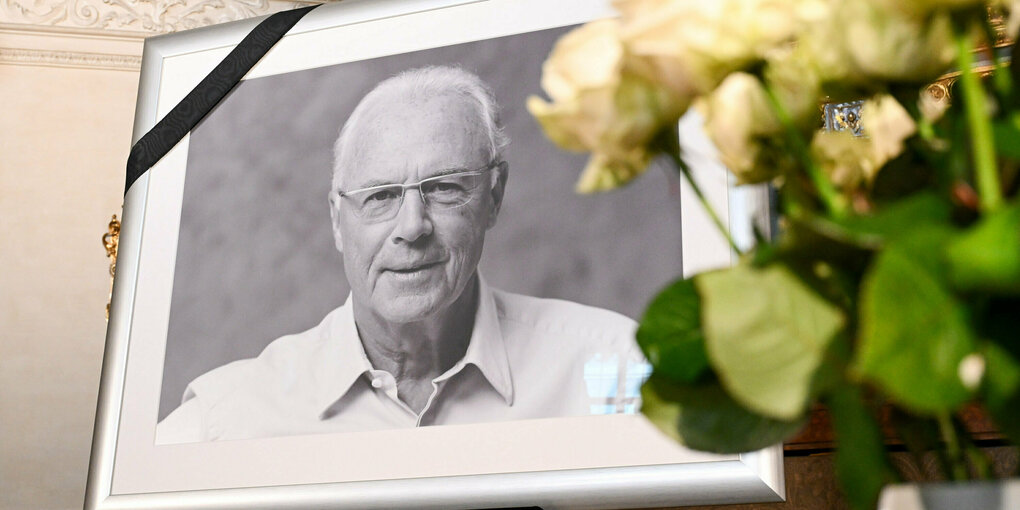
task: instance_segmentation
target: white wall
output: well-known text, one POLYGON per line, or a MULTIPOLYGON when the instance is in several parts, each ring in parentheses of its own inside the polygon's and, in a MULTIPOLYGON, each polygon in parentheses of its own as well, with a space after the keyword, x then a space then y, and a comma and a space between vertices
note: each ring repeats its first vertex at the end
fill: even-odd
POLYGON ((110 4, 99 0, 37 0, 25 3, 0 2, 0 509, 55 509, 82 508, 106 327, 104 312, 109 290, 108 265, 100 239, 112 214, 120 214, 126 158, 129 150, 143 36, 270 12, 309 2, 268 0, 238 1, 187 0, 175 6, 153 0, 128 0, 110 4), (86 4, 93 9, 93 17, 71 9, 86 4))
POLYGON ((109 285, 104 251, 100 239, 111 214, 119 212, 137 76, 136 72, 0 65, 0 97, 4 98, 0 127, 0 353, 0 508, 81 508, 106 326, 103 314, 109 285))

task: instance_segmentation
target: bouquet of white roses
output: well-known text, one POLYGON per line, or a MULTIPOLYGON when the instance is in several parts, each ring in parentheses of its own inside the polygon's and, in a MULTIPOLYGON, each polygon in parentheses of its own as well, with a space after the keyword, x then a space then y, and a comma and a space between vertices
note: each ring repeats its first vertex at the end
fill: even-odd
POLYGON ((854 447, 837 451, 837 471, 854 507, 871 507, 881 486, 896 477, 886 460, 875 415, 879 406, 891 407, 905 444, 916 451, 941 450, 950 477, 987 473, 987 464, 965 434, 956 413, 972 401, 984 406, 1009 438, 1020 441, 1020 66, 1012 66, 997 29, 1015 37, 1020 25, 1020 2, 960 0, 616 0, 619 18, 591 22, 562 37, 544 67, 543 86, 551 102, 533 96, 527 105, 551 139, 564 148, 592 153, 576 187, 583 192, 606 191, 635 179, 658 157, 670 159, 701 196, 681 153, 676 122, 690 107, 698 110, 723 162, 741 183, 770 183, 777 189, 783 228, 775 239, 762 239, 736 266, 674 282, 651 302, 637 336, 655 371, 642 390, 644 415, 690 447, 719 452, 747 451, 778 442, 798 432, 814 402, 828 404, 839 441, 854 447), (860 100, 861 134, 821 128, 821 104, 860 100), (954 83, 952 100, 936 101, 927 88, 940 77, 954 83), (1005 20, 999 28, 990 23, 990 12, 1005 20), (910 431, 934 430, 931 440, 910 431))

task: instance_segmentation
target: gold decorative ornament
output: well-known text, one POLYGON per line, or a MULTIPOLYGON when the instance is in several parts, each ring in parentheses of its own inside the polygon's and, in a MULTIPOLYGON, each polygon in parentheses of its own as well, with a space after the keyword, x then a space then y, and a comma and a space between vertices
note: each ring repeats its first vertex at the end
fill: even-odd
POLYGON ((116 262, 118 251, 119 234, 121 225, 115 213, 108 224, 108 231, 102 235, 102 242, 106 251, 106 255, 109 259, 110 291, 106 308, 106 320, 109 321, 110 310, 112 298, 112 290, 116 267, 116 262))
POLYGON ((998 48, 1011 46, 1013 42, 1008 32, 1007 21, 1001 7, 998 8, 989 6, 987 10, 991 27, 995 35, 994 47, 998 48))
MULTIPOLYGON (((1008 33, 1005 18, 1001 10, 988 7, 988 14, 994 43, 990 49, 986 43, 974 50, 978 63, 973 68, 982 79, 987 78, 999 67, 1009 63, 1009 57, 1004 56, 1013 44, 1013 40, 1008 33)), ((863 100, 839 103, 823 102, 820 106, 823 130, 832 131, 848 131, 857 136, 864 136, 860 123, 860 109, 863 104, 863 100)), ((934 82, 925 87, 926 92, 936 105, 947 106, 952 98, 953 87, 962 73, 958 70, 954 70, 941 76, 934 82)))
POLYGON ((823 128, 828 131, 846 131, 861 137, 863 133, 860 121, 860 111, 864 101, 859 99, 858 101, 838 103, 825 103, 821 105, 823 119, 822 120, 823 128))

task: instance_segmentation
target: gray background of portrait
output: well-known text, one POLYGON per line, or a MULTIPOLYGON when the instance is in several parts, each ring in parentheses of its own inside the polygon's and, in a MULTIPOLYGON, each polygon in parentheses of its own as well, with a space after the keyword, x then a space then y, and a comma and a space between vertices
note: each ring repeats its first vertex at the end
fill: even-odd
POLYGON ((502 107, 502 120, 512 141, 505 154, 511 170, 505 201, 497 225, 489 232, 480 268, 492 286, 529 295, 562 298, 618 311, 637 319, 655 292, 681 273, 679 180, 672 174, 656 168, 624 189, 593 196, 576 195, 572 188, 588 156, 563 152, 547 140, 524 106, 527 96, 540 93, 541 64, 565 28, 537 32, 244 81, 193 132, 190 141, 159 413, 160 420, 178 406, 186 384, 206 371, 235 360, 257 356, 271 340, 312 327, 347 298, 348 289, 340 256, 333 245, 328 208, 332 147, 340 127, 360 98, 381 80, 407 68, 438 64, 463 65, 489 83, 502 107))

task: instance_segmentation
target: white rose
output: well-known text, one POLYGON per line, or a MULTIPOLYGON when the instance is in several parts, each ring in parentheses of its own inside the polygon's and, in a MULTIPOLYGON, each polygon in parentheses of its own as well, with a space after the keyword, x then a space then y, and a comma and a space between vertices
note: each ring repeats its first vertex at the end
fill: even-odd
POLYGON ((821 88, 821 77, 816 63, 810 60, 810 56, 797 47, 784 52, 775 52, 764 71, 764 78, 776 96, 777 100, 796 126, 807 135, 817 127, 820 118, 819 105, 825 101, 821 88))
POLYGON ((817 132, 812 140, 811 149, 815 159, 837 187, 848 191, 871 185, 878 173, 886 163, 899 156, 904 151, 904 141, 916 132, 916 124, 904 108, 890 95, 880 95, 866 101, 861 110, 861 120, 864 137, 857 137, 849 132, 817 132))
POLYGON ((629 158, 611 157, 595 152, 591 156, 578 181, 575 185, 575 190, 579 193, 591 193, 611 190, 621 186, 643 173, 650 163, 652 158, 648 152, 642 149, 636 149, 631 153, 629 158))
POLYGON ((1020 35, 1020 0, 1004 0, 1005 6, 1008 13, 1006 24, 1006 35, 1014 40, 1020 35))
POLYGON ((818 131, 812 140, 811 147, 812 154, 815 160, 833 183, 839 188, 847 191, 857 189, 871 182, 881 167, 875 159, 869 143, 867 139, 856 137, 850 132, 818 131))
POLYGON ((792 42, 803 25, 798 9, 805 1, 789 0, 617 0, 614 4, 622 15, 622 39, 631 57, 628 62, 636 71, 669 88, 676 95, 690 97, 709 92, 731 72, 743 69, 762 59, 775 48, 792 42))
POLYGON ((844 0, 835 4, 835 10, 826 23, 811 32, 807 46, 815 51, 828 82, 844 81, 864 85, 878 81, 914 83, 919 84, 929 83, 950 69, 955 57, 951 23, 948 13, 940 13, 924 18, 916 18, 878 7, 866 0, 844 0))
POLYGON ((913 119, 903 106, 894 98, 886 93, 865 101, 861 111, 861 122, 863 134, 868 137, 875 162, 882 165, 900 155, 904 149, 904 141, 915 133, 917 128, 913 119))
POLYGON ((676 97, 663 88, 626 70, 624 49, 619 38, 619 24, 617 20, 603 20, 587 24, 569 33, 559 40, 543 67, 542 85, 552 101, 548 102, 534 96, 528 98, 527 105, 550 139, 565 149, 598 153, 597 164, 590 164, 584 175, 582 191, 602 191, 623 183, 643 172, 650 158, 646 154, 647 146, 662 129, 675 123, 688 105, 688 99, 676 97), (602 178, 593 175, 603 170, 608 174, 602 178))
POLYGON ((782 127, 769 102, 762 84, 755 76, 745 73, 733 73, 726 78, 712 94, 699 101, 696 106, 704 117, 704 128, 719 152, 721 160, 741 183, 765 182, 773 178, 784 168, 776 163, 775 144, 767 145, 762 143, 766 138, 777 139, 782 136, 782 127))

